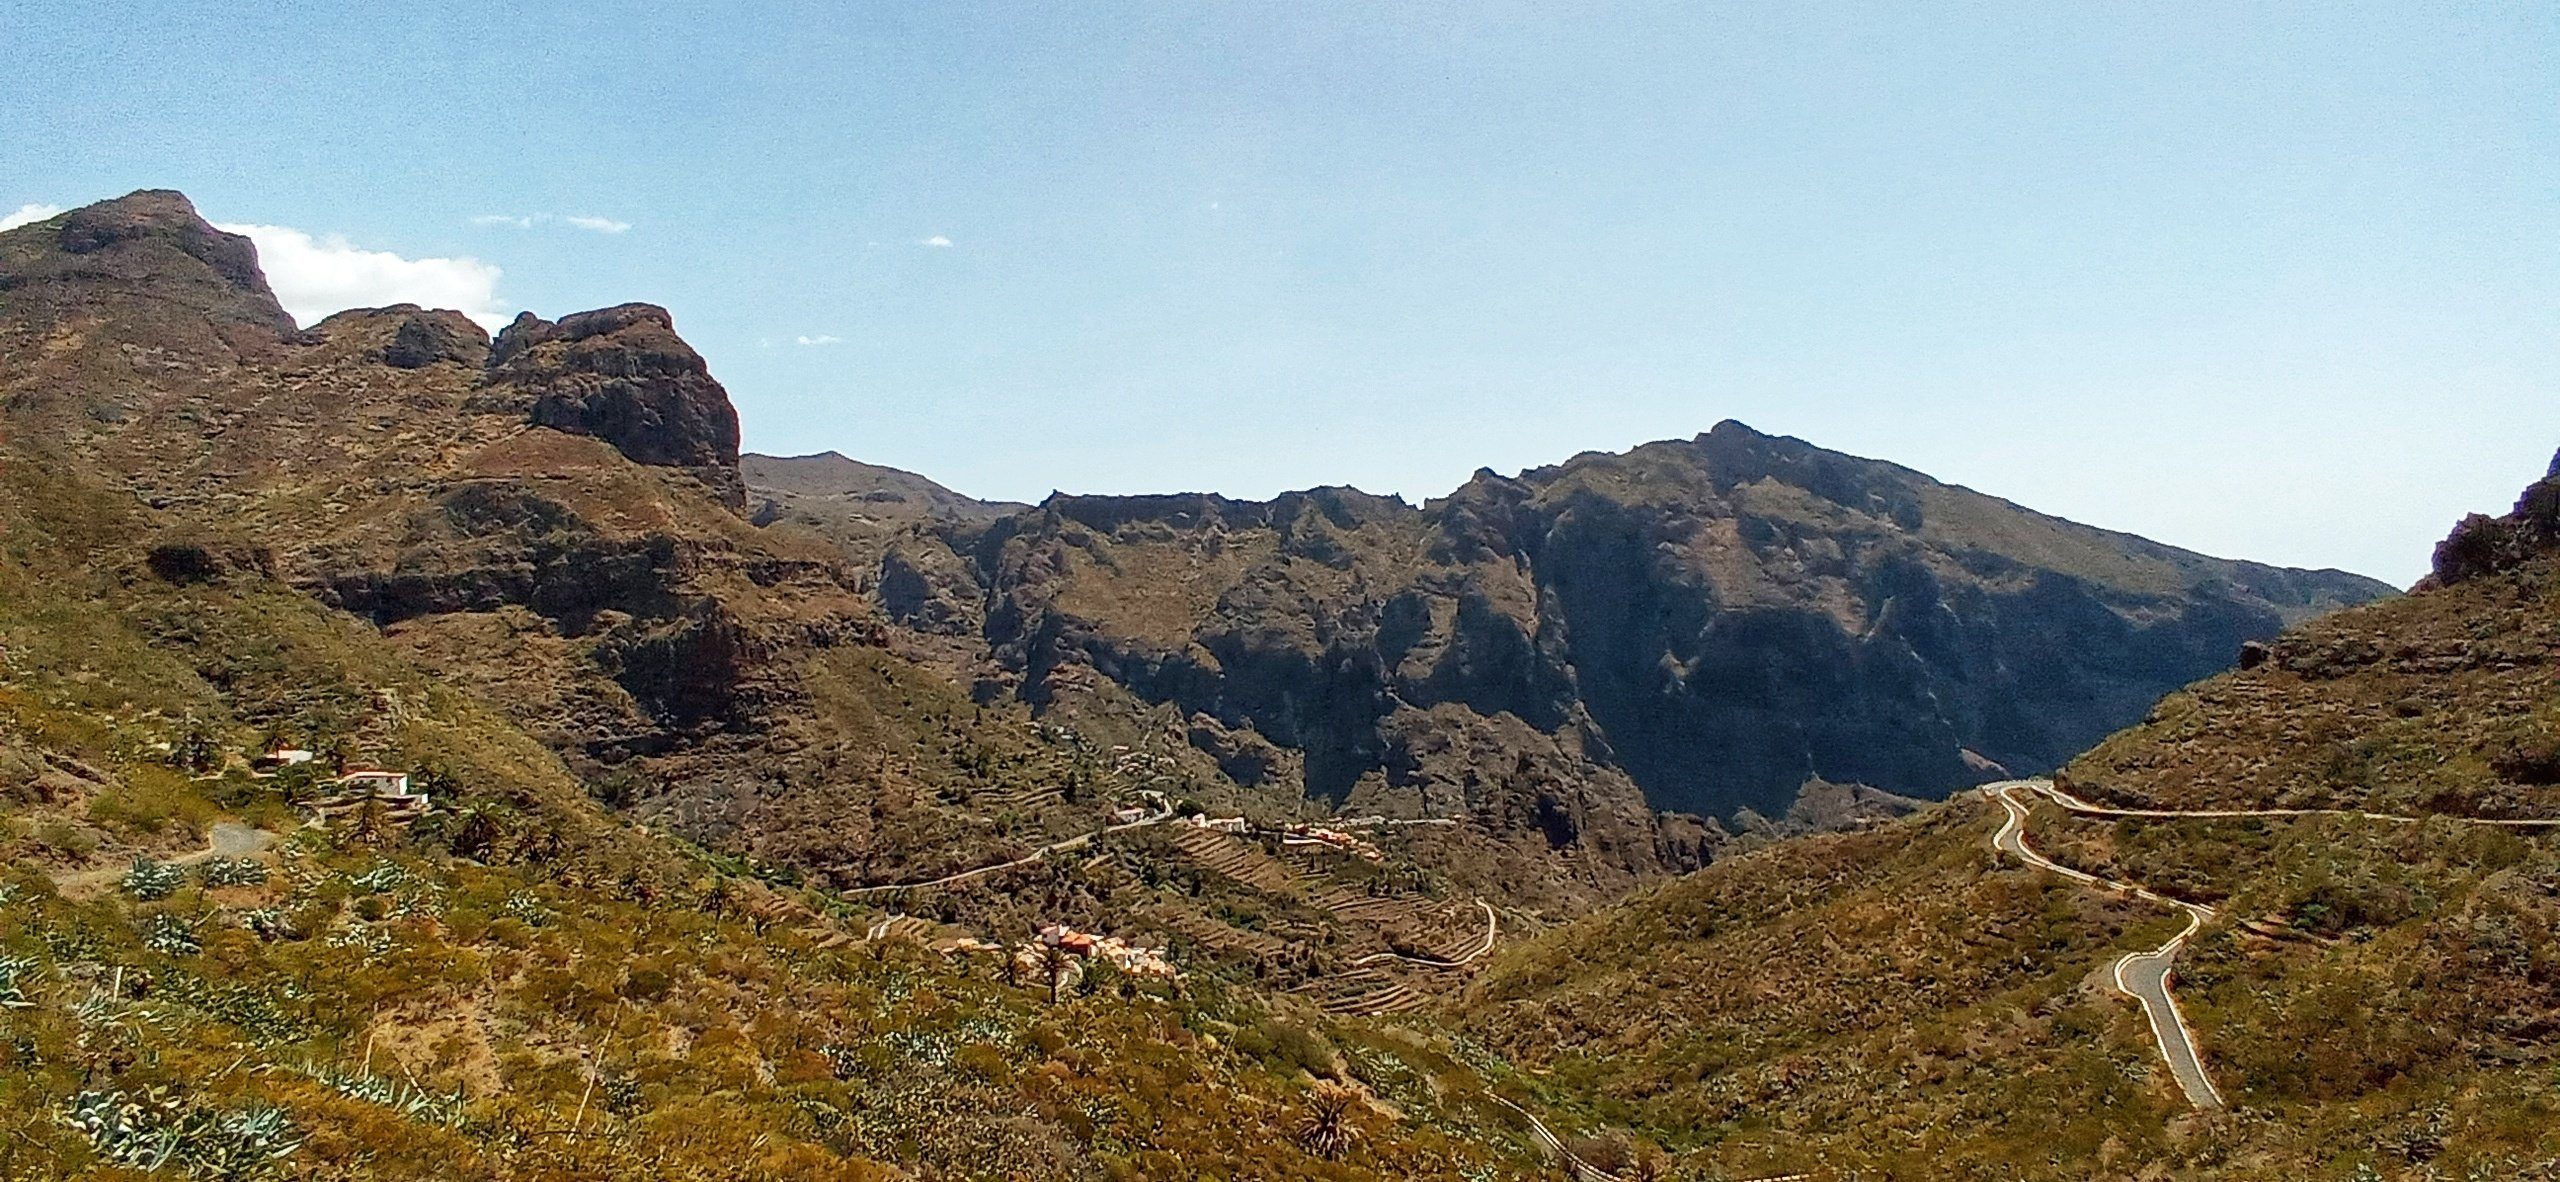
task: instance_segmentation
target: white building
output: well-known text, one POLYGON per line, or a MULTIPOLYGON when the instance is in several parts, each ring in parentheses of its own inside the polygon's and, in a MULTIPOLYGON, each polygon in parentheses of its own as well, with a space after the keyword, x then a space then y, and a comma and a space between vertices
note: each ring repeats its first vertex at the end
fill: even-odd
POLYGON ((341 791, 350 794, 369 793, 389 797, 411 797, 409 773, 362 767, 351 767, 335 781, 341 791))

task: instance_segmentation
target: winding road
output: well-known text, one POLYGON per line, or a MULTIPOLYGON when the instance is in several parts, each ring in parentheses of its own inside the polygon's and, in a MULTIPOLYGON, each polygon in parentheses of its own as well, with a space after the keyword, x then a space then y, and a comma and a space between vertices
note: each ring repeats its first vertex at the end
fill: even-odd
POLYGON ((1024 856, 920 882, 889 884, 849 888, 839 892, 839 897, 849 899, 871 894, 943 887, 1012 868, 1033 864, 1054 853, 1067 852, 1083 848, 1101 836, 1162 823, 1173 816, 1172 807, 1164 806, 1155 814, 1133 821, 1105 826, 1099 830, 1042 846, 1024 856))
POLYGON ((1463 956, 1453 959, 1444 959, 1390 951, 1370 954, 1350 960, 1349 965, 1358 967, 1384 960, 1392 960, 1432 968, 1451 968, 1460 967, 1481 957, 1493 948, 1498 936, 1498 921, 1496 913, 1489 903, 1479 898, 1477 902, 1484 912, 1486 923, 1486 932, 1480 945, 1463 956))
POLYGON ((2484 818, 2445 814, 2414 815, 2343 809, 2232 809, 2194 810, 2131 809, 2097 805, 2063 791, 2049 780, 2036 779, 2005 782, 1986 786, 1989 791, 2017 787, 2033 791, 2068 811, 2086 815, 2125 818, 2294 818, 2321 816, 2339 816, 2394 823, 2415 824, 2434 820, 2499 827, 2528 828, 2560 827, 2560 818, 2484 818))
MULTIPOLYGON (((1541 1149, 1560 1164, 1569 1178, 1577 1182, 1623 1182, 1620 1176, 1601 1169, 1572 1151, 1543 1121, 1523 1107, 1497 1094, 1489 1094, 1490 1098, 1517 1114, 1528 1123, 1533 1138, 1541 1149)), ((1815 1175, 1811 1173, 1799 1172, 1753 1177, 1738 1182, 1809 1182, 1815 1175)))
MULTIPOLYGON (((164 864, 185 866, 198 864, 217 857, 250 857, 275 845, 275 834, 238 822, 224 821, 213 824, 208 831, 206 848, 166 859, 164 864)), ((57 876, 54 880, 58 888, 85 888, 118 881, 131 870, 129 866, 111 866, 57 876)))
POLYGON ((2119 808, 2094 804, 2064 791, 2047 779, 2030 779, 1987 784, 1983 791, 2001 804, 2008 816, 1992 840, 1996 850, 2086 885, 2124 892, 2185 912, 2189 922, 2178 935, 2154 950, 2123 956, 2110 970, 2114 986, 2141 1004, 2163 1058, 2190 1103, 2200 1109, 2222 1108, 2224 1101, 2204 1068, 2193 1032, 2170 989, 2176 955, 2217 913, 2210 907, 2164 896, 2136 884, 2105 879, 2050 861, 2028 845, 2025 828, 2031 806, 2020 794, 2037 794, 2069 812, 2096 817, 2186 819, 2349 817, 2386 823, 2416 824, 2432 820, 2510 828, 2560 828, 2560 818, 2530 819, 2475 818, 2443 814, 2424 816, 2345 809, 2221 809, 2183 810, 2119 808))
POLYGON ((2191 938, 2217 915, 2211 907, 2166 897, 2139 885, 2106 879, 2057 863, 2035 851, 2025 837, 2030 805, 2018 799, 2019 790, 2052 789, 2048 781, 2012 781, 1990 785, 1985 790, 2005 809, 2006 819, 1993 838, 1994 849, 2083 884, 2128 893, 2184 912, 2189 922, 2176 936, 2152 951, 2124 955, 2111 968, 2115 988, 2140 1003, 2162 1056, 2192 1107, 2218 1110, 2224 1102, 2203 1065, 2193 1033, 2169 988, 2176 955, 2191 938))
POLYGON ((1562 1165, 1567 1176, 1577 1182, 1620 1182, 1617 1176, 1598 1168, 1576 1154, 1536 1116, 1523 1107, 1499 1095, 1491 1095, 1492 1099, 1522 1117, 1529 1125, 1533 1138, 1543 1151, 1562 1165))

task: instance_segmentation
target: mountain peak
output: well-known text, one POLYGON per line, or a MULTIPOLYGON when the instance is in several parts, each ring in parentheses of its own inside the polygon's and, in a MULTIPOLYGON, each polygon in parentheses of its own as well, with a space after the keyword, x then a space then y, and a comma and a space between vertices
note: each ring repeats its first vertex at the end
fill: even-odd
POLYGON ((8 309, 35 311, 49 321, 107 305, 126 310, 139 298, 162 304, 143 320, 148 325, 169 321, 170 305, 192 313, 234 350, 289 339, 298 331, 265 281, 251 240, 210 226, 183 194, 173 190, 143 190, 92 204, 0 236, 0 289, 9 290, 8 309))
POLYGON ((530 420, 537 425, 601 439, 639 463, 691 469, 735 509, 744 508, 744 488, 739 475, 739 418, 723 386, 713 378, 704 359, 675 332, 672 315, 663 307, 639 302, 568 315, 556 323, 525 313, 500 333, 487 355, 490 380, 525 393, 530 420))

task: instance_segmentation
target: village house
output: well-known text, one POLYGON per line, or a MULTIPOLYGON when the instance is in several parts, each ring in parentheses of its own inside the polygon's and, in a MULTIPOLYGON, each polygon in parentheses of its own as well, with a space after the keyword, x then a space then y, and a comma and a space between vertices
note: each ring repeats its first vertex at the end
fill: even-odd
POLYGON ((1383 862, 1383 852, 1364 838, 1336 829, 1297 823, 1288 826, 1281 838, 1283 846, 1320 846, 1356 856, 1372 862, 1383 862))
POLYGON ((1040 966, 1043 949, 1054 947, 1070 953, 1079 964, 1074 977, 1080 980, 1082 963, 1107 963, 1130 977, 1173 979, 1180 975, 1169 958, 1169 949, 1148 947, 1131 943, 1116 936, 1100 936, 1053 924, 1042 928, 1035 939, 1026 942, 1016 952, 1016 962, 1026 969, 1036 971, 1040 966))
POLYGON ((314 752, 306 749, 287 747, 280 744, 260 754, 252 763, 253 769, 261 771, 274 770, 310 763, 316 756, 314 752))
POLYGON ((412 791, 409 773, 370 767, 350 767, 332 783, 333 792, 329 798, 315 802, 311 808, 320 820, 327 821, 353 814, 370 804, 381 809, 392 821, 406 822, 429 811, 431 804, 425 791, 412 791))
POLYGON ((336 781, 339 791, 351 795, 360 795, 368 792, 385 797, 404 797, 410 794, 408 773, 376 768, 350 766, 336 781))

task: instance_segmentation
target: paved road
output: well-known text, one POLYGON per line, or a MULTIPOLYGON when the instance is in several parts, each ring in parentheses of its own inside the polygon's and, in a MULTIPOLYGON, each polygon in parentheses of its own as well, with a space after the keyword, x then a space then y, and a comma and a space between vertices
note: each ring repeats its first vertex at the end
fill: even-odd
MULTIPOLYGON (((218 857, 249 857, 272 847, 276 840, 274 834, 238 822, 225 821, 216 823, 208 830, 206 848, 167 859, 166 864, 193 865, 218 857)), ((55 882, 59 888, 83 888, 119 881, 129 870, 130 866, 115 866, 57 876, 55 882)))
POLYGON ((2025 827, 2029 812, 2021 793, 2034 793, 2073 813, 2100 817, 2165 819, 2351 817, 2387 823, 2414 824, 2434 819, 2506 828, 2543 828, 2560 826, 2560 818, 2504 819, 2444 815, 2421 816, 2346 809, 2220 809, 2186 810, 2118 808, 2094 804, 2066 792, 2046 779, 1998 782, 1984 788, 2007 811, 2006 821, 1993 838, 1995 848, 2029 863, 2091 886, 2121 891, 2186 912, 2187 927, 2160 948, 2123 957, 2110 970, 2115 988, 2140 1002, 2163 1057, 2191 1103, 2200 1108, 2219 1108, 2224 1102, 2204 1068, 2190 1027, 2170 990, 2176 954, 2216 914, 2211 908, 2162 896, 2138 885, 2107 880, 2053 862, 2035 852, 2026 840, 2025 827))
POLYGON ((2194 810, 2134 809, 2100 806, 2063 791, 2048 780, 2022 780, 1988 787, 2020 787, 2036 792, 2069 811, 2087 815, 2117 817, 2166 818, 2296 818, 2316 816, 2345 816, 2393 823, 2414 824, 2432 820, 2501 827, 2536 828, 2560 826, 2560 818, 2507 819, 2470 817, 2451 814, 2407 815, 2343 809, 2234 809, 2194 810))
POLYGON ((2110 973, 2116 988, 2140 1002, 2163 1056, 2190 1102, 2200 1108, 2219 1108, 2224 1103, 2204 1069, 2192 1032, 2170 989, 2176 954, 2215 914, 2211 908, 2162 896, 2137 885, 2106 880, 2051 862, 2028 847, 2024 832, 2029 809, 2018 794, 2031 791, 2070 812, 2097 817, 2170 819, 2350 817, 2386 823, 2413 824, 2434 820, 2508 828, 2546 828, 2560 826, 2560 818, 2514 819, 2465 817, 2447 814, 2413 815, 2346 809, 2219 809, 2185 810, 2123 808, 2097 805, 2065 792, 2048 779, 2007 781, 1985 787, 2009 814, 1993 841, 1996 848, 2037 866, 2093 886, 2120 890, 2185 911, 2189 919, 2184 931, 2157 949, 2120 958, 2110 973))
POLYGON ((1620 1182, 1617 1176, 1602 1170, 1577 1155, 1536 1116, 1521 1106, 1499 1095, 1493 1095, 1492 1099, 1519 1115, 1528 1122, 1533 1138, 1543 1151, 1562 1165, 1567 1177, 1578 1182, 1620 1182))
POLYGON ((2190 1104, 2200 1109, 2218 1109, 2224 1102, 2203 1065, 2193 1032, 2170 990, 2175 957, 2191 937, 2216 916, 2210 907, 2163 896, 2138 885, 2106 879, 2053 862, 2033 849, 2026 839, 2029 806, 2019 798, 2020 789, 2054 791, 2047 781, 2010 781, 1987 786, 1986 791, 2002 805, 2007 817, 1993 840, 1994 848, 2028 863, 2090 886, 2120 891, 2185 912, 2188 922, 2180 933, 2154 950, 2124 956, 2111 967, 2111 978, 2116 988, 2140 1003, 2162 1057, 2190 1104))
MULTIPOLYGON (((1540 1148, 1561 1165, 1568 1177, 1576 1182, 1624 1182, 1619 1176, 1601 1169, 1573 1152, 1536 1116, 1521 1106, 1499 1095, 1491 1095, 1492 1099, 1520 1116, 1528 1123, 1533 1138, 1540 1148)), ((1740 1182, 1810 1182, 1815 1174, 1800 1172, 1754 1177, 1740 1182)))
POLYGON ((1168 805, 1155 814, 1135 821, 1105 826, 1097 831, 1045 845, 1024 856, 933 879, 910 883, 877 885, 845 889, 839 897, 850 899, 870 894, 943 887, 1012 868, 1034 864, 1050 854, 1081 849, 1103 835, 1159 824, 1174 815, 1168 805))

